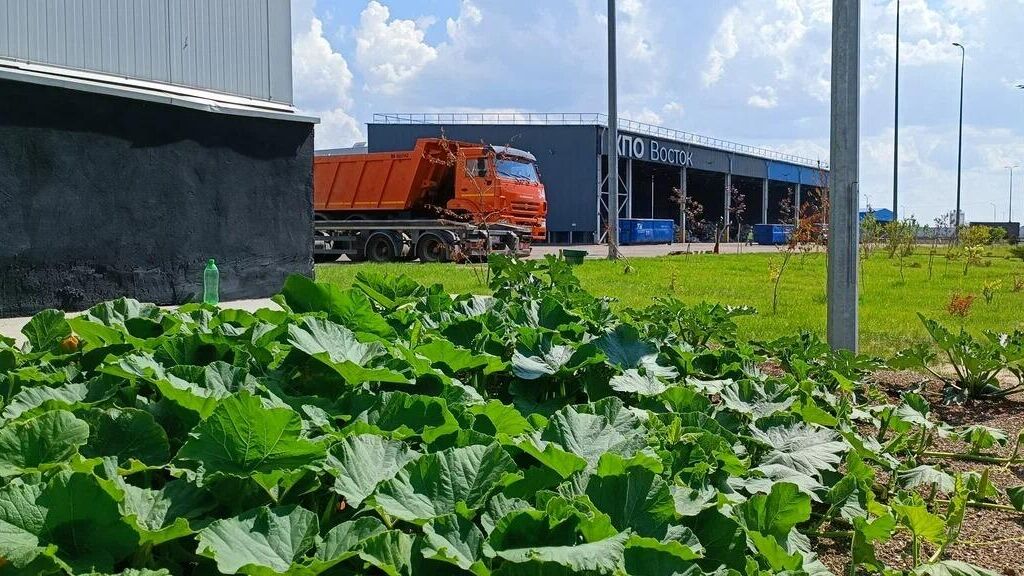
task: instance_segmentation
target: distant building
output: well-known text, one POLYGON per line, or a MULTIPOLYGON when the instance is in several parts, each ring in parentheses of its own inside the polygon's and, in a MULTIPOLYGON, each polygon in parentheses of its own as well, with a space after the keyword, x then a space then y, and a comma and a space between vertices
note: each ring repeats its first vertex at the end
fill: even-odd
POLYGON ((102 300, 124 295, 161 304, 181 304, 201 294, 203 269, 208 257, 217 259, 223 300, 267 296, 279 290, 287 274, 312 272, 312 227, 311 174, 314 118, 297 115, 292 102, 291 12, 289 0, 183 1, 179 0, 103 1, 0 0, 0 189, 0 316, 28 314, 49 307, 80 310, 102 300))
POLYGON ((894 215, 892 211, 884 208, 879 208, 881 209, 865 210, 860 211, 859 216, 860 220, 863 220, 868 214, 872 214, 877 221, 887 223, 893 221, 894 215))
MULTIPOLYGON (((816 205, 829 181, 828 163, 784 153, 619 118, 619 218, 670 220, 700 237, 712 238, 718 224, 748 227, 758 224, 780 223, 791 218, 796 206, 816 205), (680 201, 684 198, 702 209, 698 221, 688 223, 680 201), (743 201, 744 211, 732 206, 733 199, 743 201)), ((548 205, 547 227, 549 244, 603 243, 608 225, 608 143, 607 117, 601 114, 535 113, 446 113, 442 114, 376 114, 368 129, 368 148, 370 153, 393 152, 412 149, 417 139, 444 136, 455 140, 512 146, 534 153, 545 186, 548 205)))

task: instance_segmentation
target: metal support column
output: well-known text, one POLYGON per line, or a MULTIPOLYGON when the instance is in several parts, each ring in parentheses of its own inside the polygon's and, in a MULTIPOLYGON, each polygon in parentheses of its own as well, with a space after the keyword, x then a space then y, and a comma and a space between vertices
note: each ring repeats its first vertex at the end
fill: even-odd
POLYGON ((859 130, 860 0, 833 0, 833 13, 831 125, 831 169, 827 285, 827 331, 829 343, 834 350, 844 349, 856 352, 858 345, 858 240, 859 130))
POLYGON ((801 200, 802 184, 797 182, 795 190, 794 205, 794 211, 792 216, 794 224, 799 224, 801 208, 801 200))
POLYGON ((763 181, 762 196, 762 215, 761 224, 768 224, 768 214, 769 192, 769 181, 766 177, 763 181))
POLYGON ((602 164, 602 156, 598 153, 597 160, 597 184, 596 189, 597 199, 596 222, 593 243, 598 245, 604 241, 604 232, 602 214, 602 206, 607 210, 608 200, 604 195, 603 188, 608 179, 602 164))
POLYGON ((627 159, 626 180, 626 218, 633 218, 633 182, 634 162, 632 158, 627 159))
POLYGON ((724 213, 723 217, 724 237, 727 243, 729 240, 729 229, 731 225, 731 217, 730 213, 732 188, 732 175, 730 171, 725 176, 724 201, 724 213))
POLYGON ((679 210, 680 226, 682 233, 682 239, 685 243, 687 239, 687 233, 686 229, 687 223, 686 211, 687 197, 687 186, 686 182, 687 178, 687 172, 685 167, 683 167, 680 172, 679 199, 680 199, 679 210))

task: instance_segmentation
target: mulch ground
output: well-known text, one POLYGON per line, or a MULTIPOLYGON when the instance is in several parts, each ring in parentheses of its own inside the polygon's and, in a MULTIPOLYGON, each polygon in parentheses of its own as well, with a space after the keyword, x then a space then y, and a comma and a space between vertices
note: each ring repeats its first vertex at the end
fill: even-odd
MULTIPOLYGON (((899 402, 901 392, 918 391, 930 401, 933 418, 955 427, 979 424, 1005 431, 1009 440, 1008 446, 992 448, 985 453, 1009 457, 1018 433, 1024 428, 1024 393, 999 401, 943 405, 940 383, 928 380, 914 372, 878 371, 870 379, 895 404, 899 402)), ((958 540, 946 549, 944 558, 969 562, 1007 576, 1024 576, 1024 514, 968 507, 958 540)), ((988 466, 990 480, 1000 493, 995 503, 1010 504, 1004 492, 1008 488, 1024 485, 1024 465, 1006 466, 944 459, 925 461, 950 473, 974 471, 980 473, 988 466)), ((901 530, 888 542, 877 546, 877 557, 892 568, 911 569, 909 534, 901 530)), ((835 574, 849 574, 849 540, 819 539, 816 543, 823 563, 835 574)), ((956 439, 938 437, 929 450, 941 452, 967 452, 968 445, 956 439)), ((933 554, 935 549, 925 545, 921 547, 923 557, 933 554)))

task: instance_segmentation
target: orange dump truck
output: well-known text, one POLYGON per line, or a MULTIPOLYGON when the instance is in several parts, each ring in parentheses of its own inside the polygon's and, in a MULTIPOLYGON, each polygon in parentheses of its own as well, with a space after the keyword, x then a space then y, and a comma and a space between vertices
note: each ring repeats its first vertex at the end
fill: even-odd
POLYGON ((412 151, 366 153, 364 148, 317 152, 314 161, 315 259, 328 262, 343 254, 354 260, 390 261, 401 260, 446 261, 456 259, 479 259, 494 251, 528 255, 532 241, 545 239, 547 204, 533 154, 521 150, 440 139, 419 139, 412 151))

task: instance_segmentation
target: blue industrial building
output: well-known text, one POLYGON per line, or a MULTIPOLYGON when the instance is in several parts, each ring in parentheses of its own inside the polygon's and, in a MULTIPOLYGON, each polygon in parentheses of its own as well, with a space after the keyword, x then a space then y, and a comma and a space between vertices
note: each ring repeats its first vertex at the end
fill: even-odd
POLYGON ((861 221, 869 214, 872 214, 877 222, 888 223, 893 221, 894 217, 892 210, 883 208, 878 209, 863 210, 858 214, 861 221))
MULTIPOLYGON (((717 223, 737 225, 732 220, 740 217, 744 225, 779 222, 797 217, 795 207, 811 202, 828 183, 828 163, 637 122, 620 119, 620 217, 670 219, 699 236, 702 228, 687 222, 680 198, 690 198, 701 205, 705 236, 717 223), (733 189, 742 194, 746 209, 741 215, 729 209, 733 189)), ((600 114, 487 113, 483 114, 377 114, 368 128, 369 152, 384 152, 410 149, 417 138, 436 137, 517 147, 534 153, 547 191, 549 242, 557 244, 601 242, 607 225, 607 117, 600 114)))

